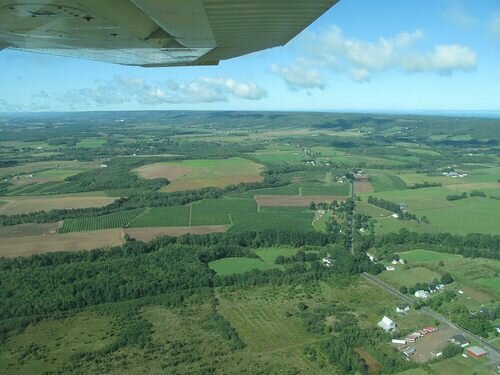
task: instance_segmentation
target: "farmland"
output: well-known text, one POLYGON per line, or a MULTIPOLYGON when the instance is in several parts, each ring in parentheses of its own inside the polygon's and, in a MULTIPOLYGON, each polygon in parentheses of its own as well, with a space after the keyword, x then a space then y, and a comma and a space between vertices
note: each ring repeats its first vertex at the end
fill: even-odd
POLYGON ((166 226, 184 226, 189 225, 189 212, 190 210, 188 206, 171 206, 173 207, 152 208, 148 209, 130 220, 128 227, 143 227, 166 226))
POLYGON ((55 197, 39 196, 6 196, 1 198, 4 202, 4 204, 0 206, 0 214, 12 215, 16 214, 40 211, 48 211, 54 209, 67 209, 76 208, 99 207, 107 205, 113 202, 115 198, 96 195, 97 196, 90 196, 76 194, 72 195, 64 195, 55 197))
POLYGON ((430 347, 439 351, 456 329, 441 322, 438 334, 415 343, 419 355, 406 362, 390 343, 391 337, 375 327, 384 315, 395 321, 401 334, 437 324, 438 318, 427 313, 428 308, 498 345, 494 329, 498 325, 500 172, 498 120, 436 116, 263 112, 132 111, 125 113, 103 112, 0 117, 0 296, 0 329, 5 339, 0 341, 0 373, 19 374, 38 372, 93 374, 270 373, 305 374, 378 373, 414 375, 490 373, 486 363, 459 356, 418 364, 430 357, 430 347), (443 289, 403 314, 395 313, 403 300, 361 277, 362 272, 374 275, 397 289, 440 280, 449 273, 453 280, 443 289), (395 271, 383 270, 397 253, 407 264, 395 264, 395 271), (370 262, 365 253, 375 254, 377 262, 370 262), (350 200, 353 179, 355 197, 350 200))
POLYGON ((262 170, 262 166, 251 161, 241 158, 231 158, 224 160, 188 160, 180 162, 171 162, 144 166, 137 170, 138 174, 146 178, 155 178, 162 177, 173 180, 164 190, 168 192, 199 189, 205 187, 223 187, 232 184, 261 181, 260 173, 262 170))
POLYGON ((86 217, 74 219, 66 219, 59 231, 61 233, 66 233, 84 231, 90 231, 104 229, 125 227, 142 213, 143 213, 144 209, 135 209, 137 210, 132 210, 115 213, 94 217, 86 217))

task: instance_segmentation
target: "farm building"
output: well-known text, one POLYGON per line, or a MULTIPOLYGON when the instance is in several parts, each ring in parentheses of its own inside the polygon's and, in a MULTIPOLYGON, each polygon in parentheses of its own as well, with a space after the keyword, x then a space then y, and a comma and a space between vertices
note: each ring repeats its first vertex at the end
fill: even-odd
POLYGON ((462 347, 465 347, 469 345, 470 343, 463 335, 459 334, 456 335, 451 337, 450 336, 450 341, 453 343, 462 347))
POLYGON ((425 299, 429 297, 429 292, 424 290, 417 290, 414 295, 416 296, 414 297, 425 299))
POLYGON ((404 339, 392 339, 392 342, 393 344, 404 345, 406 344, 406 340, 404 339))
POLYGON ((389 271, 394 271, 395 269, 395 267, 393 266, 386 266, 386 270, 389 271))
POLYGON ((394 330, 396 327, 396 323, 386 316, 384 316, 381 321, 379 321, 377 325, 385 331, 387 332, 388 331, 394 330))
POLYGON ((487 352, 483 349, 477 346, 473 346, 467 349, 467 354, 468 354, 477 359, 479 359, 487 355, 487 352))
POLYGON ((410 348, 403 351, 403 354, 407 357, 409 357, 415 354, 416 353, 416 349, 414 348, 410 348))

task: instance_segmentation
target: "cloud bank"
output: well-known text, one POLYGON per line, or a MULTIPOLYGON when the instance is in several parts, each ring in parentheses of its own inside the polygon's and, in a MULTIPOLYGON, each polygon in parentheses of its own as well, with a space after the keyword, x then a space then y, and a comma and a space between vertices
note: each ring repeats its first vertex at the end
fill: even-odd
POLYGON ((252 81, 240 82, 230 78, 222 78, 202 77, 189 81, 178 82, 171 80, 160 83, 150 83, 139 77, 115 76, 111 81, 98 83, 95 87, 70 90, 59 96, 59 100, 68 104, 74 103, 85 106, 136 103, 144 105, 178 104, 183 103, 209 103, 226 101, 232 98, 248 100, 259 100, 267 96, 267 91, 252 81))
POLYGON ((271 71, 281 76, 290 88, 298 89, 324 88, 327 84, 321 72, 326 71, 337 73, 345 73, 356 82, 367 82, 377 73, 392 70, 398 70, 407 73, 429 72, 444 75, 450 75, 457 71, 470 71, 477 68, 477 58, 475 53, 471 48, 456 44, 436 45, 426 52, 417 48, 417 43, 424 38, 424 33, 420 30, 400 33, 391 37, 382 37, 374 41, 370 41, 347 37, 339 27, 333 26, 318 33, 310 33, 308 37, 303 40, 305 56, 289 66, 271 65, 271 71))

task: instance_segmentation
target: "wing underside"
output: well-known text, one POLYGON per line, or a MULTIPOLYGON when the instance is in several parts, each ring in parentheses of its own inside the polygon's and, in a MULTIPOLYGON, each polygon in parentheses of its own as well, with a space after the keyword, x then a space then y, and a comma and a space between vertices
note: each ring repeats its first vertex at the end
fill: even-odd
POLYGON ((92 0, 27 0, 0 0, 0 49, 11 48, 68 56, 85 58, 128 65, 155 66, 198 65, 213 65, 222 60, 285 44, 339 0, 92 0))

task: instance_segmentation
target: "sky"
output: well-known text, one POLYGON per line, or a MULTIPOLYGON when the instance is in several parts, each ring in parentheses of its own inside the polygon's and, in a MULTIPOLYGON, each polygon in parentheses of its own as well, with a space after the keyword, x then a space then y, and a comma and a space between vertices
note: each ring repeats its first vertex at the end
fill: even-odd
POLYGON ((117 65, 73 58, 68 58, 11 50, 0 51, 0 112, 75 111, 108 110, 220 110, 363 111, 500 111, 500 0, 403 0, 342 0, 284 47, 279 47, 224 61, 219 66, 201 67, 144 68, 117 65))

